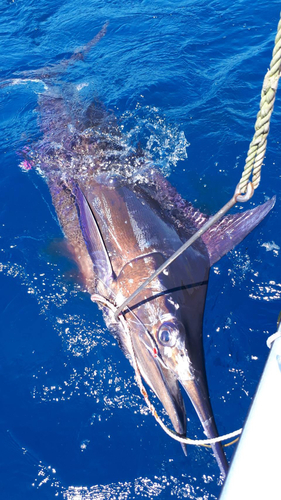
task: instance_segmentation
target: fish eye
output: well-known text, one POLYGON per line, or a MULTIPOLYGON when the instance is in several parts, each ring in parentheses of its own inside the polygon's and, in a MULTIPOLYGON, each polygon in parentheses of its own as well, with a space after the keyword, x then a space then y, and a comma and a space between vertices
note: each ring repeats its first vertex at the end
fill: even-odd
POLYGON ((179 332, 176 326, 171 323, 163 323, 160 327, 158 331, 158 338, 160 342, 163 346, 173 347, 176 343, 178 336, 179 332))

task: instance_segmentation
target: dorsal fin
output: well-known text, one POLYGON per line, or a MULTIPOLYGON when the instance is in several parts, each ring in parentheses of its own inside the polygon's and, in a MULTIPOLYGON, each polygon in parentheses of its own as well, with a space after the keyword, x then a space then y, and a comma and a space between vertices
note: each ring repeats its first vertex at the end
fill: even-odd
MULTIPOLYGON (((151 200, 155 200, 161 208, 165 210, 165 219, 169 218, 183 241, 188 239, 194 232, 202 227, 209 217, 198 210, 191 203, 187 202, 178 194, 173 186, 163 176, 160 172, 153 170, 150 173, 151 183, 139 183, 138 188, 146 194, 151 200)), ((228 215, 219 221, 201 237, 207 249, 211 266, 243 240, 263 219, 270 211, 274 207, 276 197, 274 197, 265 203, 253 209, 232 215, 228 215)))
POLYGON ((244 212, 240 212, 236 214, 227 216, 217 223, 204 234, 202 238, 207 248, 211 266, 217 262, 221 257, 231 250, 238 244, 260 223, 273 207, 275 203, 275 197, 274 197, 265 203, 253 209, 244 212))
POLYGON ((86 197, 79 186, 76 183, 74 187, 74 192, 80 225, 83 237, 93 264, 96 276, 106 284, 109 284, 114 278, 114 274, 109 256, 98 224, 90 205, 86 197))

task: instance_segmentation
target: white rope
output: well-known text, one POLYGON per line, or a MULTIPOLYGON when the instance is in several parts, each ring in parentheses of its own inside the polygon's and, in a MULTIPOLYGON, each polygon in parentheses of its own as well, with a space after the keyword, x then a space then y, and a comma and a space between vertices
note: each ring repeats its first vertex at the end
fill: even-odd
POLYGON ((273 342, 280 337, 281 337, 281 320, 280 322, 278 318, 278 328, 277 332, 276 332, 269 337, 267 339, 266 343, 268 348, 271 349, 273 342))
POLYGON ((270 350, 271 348, 273 343, 277 338, 281 337, 281 331, 277 331, 277 332, 273 334, 269 337, 268 338, 266 341, 267 346, 270 350))

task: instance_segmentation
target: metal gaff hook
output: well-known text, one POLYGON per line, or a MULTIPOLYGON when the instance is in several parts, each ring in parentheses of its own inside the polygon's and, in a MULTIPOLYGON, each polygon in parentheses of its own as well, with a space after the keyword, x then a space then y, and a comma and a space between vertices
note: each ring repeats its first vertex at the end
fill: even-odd
POLYGON ((252 196, 254 192, 253 184, 250 181, 247 186, 247 191, 245 195, 241 194, 239 187, 239 183, 237 186, 233 196, 221 209, 202 226, 198 229, 196 233, 165 261, 149 278, 144 281, 142 285, 138 288, 126 299, 123 302, 120 306, 116 308, 115 315, 115 319, 117 320, 119 315, 138 294, 155 278, 164 270, 180 255, 200 237, 214 224, 224 216, 237 202, 244 202, 249 200, 252 196))

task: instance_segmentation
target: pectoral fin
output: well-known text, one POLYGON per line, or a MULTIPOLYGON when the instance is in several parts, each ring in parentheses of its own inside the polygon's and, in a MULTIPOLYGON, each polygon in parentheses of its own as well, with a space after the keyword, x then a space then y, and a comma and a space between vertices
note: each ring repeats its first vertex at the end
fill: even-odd
POLYGON ((224 217, 223 219, 216 224, 203 235, 202 238, 208 250, 210 262, 210 266, 218 261, 221 257, 231 250, 247 236, 263 219, 269 212, 275 204, 275 197, 274 197, 265 203, 251 210, 224 217))
POLYGON ((97 277, 106 284, 110 284, 114 278, 114 274, 109 256, 100 230, 94 214, 90 205, 87 199, 79 186, 76 184, 74 188, 74 192, 81 231, 94 267, 94 271, 97 277))

